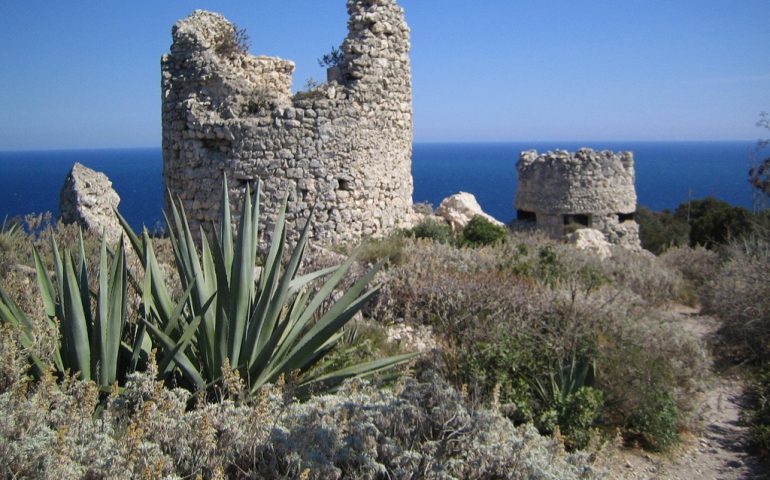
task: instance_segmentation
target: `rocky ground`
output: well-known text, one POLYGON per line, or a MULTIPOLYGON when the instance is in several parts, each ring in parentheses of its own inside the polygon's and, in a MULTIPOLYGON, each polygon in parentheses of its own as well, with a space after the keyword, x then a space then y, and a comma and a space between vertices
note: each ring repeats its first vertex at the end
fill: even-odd
MULTIPOLYGON (((624 450, 618 453, 609 478, 630 479, 711 480, 770 479, 770 467, 761 464, 746 452, 748 431, 738 422, 741 408, 743 384, 738 378, 725 373, 715 374, 712 387, 706 390, 702 414, 702 426, 698 431, 685 435, 681 444, 665 454, 653 454, 636 450, 624 450)), ((675 307, 674 312, 686 328, 704 339, 716 330, 718 323, 712 318, 700 315, 698 311, 685 307, 675 307)))

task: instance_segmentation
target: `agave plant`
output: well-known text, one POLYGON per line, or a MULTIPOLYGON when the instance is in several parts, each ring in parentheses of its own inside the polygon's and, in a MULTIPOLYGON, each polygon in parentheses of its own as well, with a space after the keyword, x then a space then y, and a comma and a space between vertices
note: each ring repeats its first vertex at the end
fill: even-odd
POLYGON ((570 362, 567 364, 563 361, 557 363, 553 370, 548 375, 548 380, 544 383, 537 377, 534 382, 535 393, 543 404, 547 406, 559 406, 565 404, 570 396, 574 396, 581 388, 593 386, 595 376, 596 366, 594 361, 586 359, 579 359, 577 354, 573 353, 570 362))
POLYGON ((287 252, 287 233, 285 221, 286 200, 279 211, 268 253, 259 273, 255 272, 258 252, 259 188, 253 198, 247 185, 240 217, 237 236, 233 237, 227 182, 224 178, 219 223, 210 243, 204 232, 200 232, 200 253, 197 248, 182 204, 171 201, 171 218, 165 217, 184 294, 178 303, 173 302, 154 254, 151 240, 144 230, 141 240, 123 218, 119 218, 138 256, 143 259, 145 274, 143 293, 146 315, 143 322, 159 351, 159 371, 164 375, 181 377, 190 387, 198 391, 208 389, 222 379, 223 369, 234 368, 246 382, 250 395, 265 383, 273 383, 282 375, 298 375, 299 386, 316 390, 329 390, 349 377, 370 375, 409 361, 415 354, 401 355, 350 366, 326 374, 316 366, 335 346, 343 334, 343 328, 379 288, 366 289, 380 265, 368 272, 324 312, 324 307, 354 261, 353 255, 340 266, 300 275, 300 265, 307 243, 310 219, 306 223, 292 252, 287 252))
MULTIPOLYGON (((54 282, 52 282, 37 249, 33 247, 33 251, 37 280, 49 326, 58 329, 60 342, 56 344, 53 354, 53 368, 62 375, 66 372, 76 373, 84 380, 94 380, 101 389, 108 389, 115 383, 124 379, 126 373, 135 369, 142 353, 146 356, 150 349, 149 339, 139 334, 131 346, 123 343, 127 316, 127 273, 122 239, 110 266, 106 245, 103 240, 101 246, 95 311, 92 311, 88 269, 82 233, 79 234, 79 262, 66 250, 62 256, 52 231, 50 239, 54 271, 54 282)), ((33 321, 0 289, 0 320, 20 330, 21 344, 28 348, 33 344, 34 334, 33 321)), ((32 357, 33 366, 40 373, 48 367, 40 358, 32 357)))

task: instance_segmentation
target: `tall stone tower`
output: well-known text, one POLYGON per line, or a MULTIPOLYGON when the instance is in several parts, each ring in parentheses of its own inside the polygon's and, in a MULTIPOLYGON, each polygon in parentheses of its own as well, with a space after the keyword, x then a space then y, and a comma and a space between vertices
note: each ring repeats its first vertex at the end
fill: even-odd
POLYGON ((223 175, 227 175, 231 202, 238 209, 247 184, 263 181, 261 229, 270 231, 283 196, 288 195, 287 221, 291 232, 301 227, 315 204, 311 236, 322 243, 353 242, 365 236, 378 236, 410 223, 413 185, 411 173, 412 125, 412 95, 410 57, 410 36, 402 8, 393 0, 348 0, 348 34, 342 45, 343 61, 337 68, 330 69, 328 81, 312 90, 292 95, 291 86, 294 63, 274 57, 252 56, 237 48, 237 29, 221 15, 200 10, 174 24, 171 52, 162 58, 162 77, 164 181, 172 196, 180 198, 195 230, 199 224, 206 230, 217 220, 223 175))

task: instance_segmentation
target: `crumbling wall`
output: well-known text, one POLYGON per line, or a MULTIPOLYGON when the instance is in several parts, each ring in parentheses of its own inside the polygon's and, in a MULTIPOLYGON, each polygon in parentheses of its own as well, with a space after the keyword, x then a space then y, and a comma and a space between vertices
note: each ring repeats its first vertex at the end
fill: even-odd
POLYGON ((324 243, 356 241, 362 237, 382 235, 397 227, 408 225, 412 217, 411 149, 412 145, 412 98, 409 31, 402 10, 394 0, 348 0, 348 34, 343 43, 344 62, 323 85, 309 91, 290 94, 294 63, 277 58, 252 56, 232 47, 235 29, 223 16, 199 10, 174 25, 171 52, 162 58, 164 182, 173 196, 180 198, 195 229, 199 224, 206 230, 217 219, 223 174, 227 175, 232 206, 239 208, 246 184, 262 179, 262 229, 270 229, 284 195, 288 195, 287 221, 295 232, 316 205, 310 236, 324 243))
POLYGON ((637 200, 635 189, 635 176, 633 154, 629 152, 596 151, 584 148, 572 153, 560 150, 539 154, 534 150, 522 152, 517 164, 518 182, 515 205, 520 219, 534 220, 537 226, 556 238, 562 238, 570 229, 583 226, 601 231, 610 243, 639 248, 638 225, 634 220, 637 200))

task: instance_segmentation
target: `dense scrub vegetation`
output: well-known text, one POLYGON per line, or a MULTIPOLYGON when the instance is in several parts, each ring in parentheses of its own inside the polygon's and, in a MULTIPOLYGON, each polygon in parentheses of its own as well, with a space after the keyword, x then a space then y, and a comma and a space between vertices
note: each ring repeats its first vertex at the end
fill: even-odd
POLYGON ((753 214, 740 207, 733 207, 712 197, 680 205, 673 214, 667 211, 656 213, 640 208, 639 213, 640 231, 644 247, 661 254, 660 260, 670 268, 681 273, 685 279, 687 290, 682 295, 691 297, 691 303, 699 303, 704 313, 712 314, 721 321, 721 327, 713 345, 715 352, 725 367, 736 365, 748 367, 746 373, 749 379, 747 397, 752 407, 744 414, 744 421, 750 426, 752 442, 756 452, 766 457, 770 456, 770 376, 770 269, 770 211, 766 210, 753 214))
POLYGON ((644 248, 656 254, 662 253, 670 247, 689 245, 693 247, 702 246, 711 249, 716 249, 732 240, 741 238, 751 233, 770 227, 770 211, 752 213, 742 207, 733 206, 723 201, 710 197, 682 203, 673 212, 666 210, 654 212, 642 206, 637 209, 637 220, 640 226, 640 237, 644 248))
POLYGON ((770 230, 765 229, 729 243, 720 250, 723 260, 709 282, 701 289, 703 308, 717 316, 723 321, 719 336, 718 352, 724 361, 733 364, 740 363, 748 366, 751 383, 747 392, 751 407, 744 419, 751 429, 752 443, 757 452, 770 459, 770 360, 770 230))
MULTIPOLYGON (((60 326, 47 320, 46 303, 35 287, 33 244, 37 248, 41 270, 57 270, 50 242, 54 234, 62 251, 73 251, 73 272, 83 254, 94 308, 98 309, 100 241, 86 233, 81 244, 77 228, 59 225, 45 230, 37 218, 26 231, 7 223, 0 234, 0 276, 7 299, 28 315, 28 330, 5 322, 0 337, 0 449, 1 476, 55 475, 102 478, 179 476, 184 477, 358 478, 420 476, 431 478, 601 478, 601 445, 619 435, 628 444, 663 451, 676 442, 681 432, 698 428, 696 409, 708 375, 708 353, 699 340, 684 330, 666 310, 671 302, 698 303, 723 320, 718 351, 727 359, 763 366, 770 360, 769 251, 767 234, 752 226, 753 235, 708 249, 682 242, 658 256, 615 248, 611 259, 602 260, 534 233, 507 233, 477 219, 467 231, 454 235, 446 225, 428 219, 409 231, 365 243, 358 253, 361 262, 340 273, 337 291, 318 305, 327 310, 365 275, 371 264, 385 262, 372 281, 381 286, 360 316, 334 336, 337 348, 324 351, 325 361, 300 371, 285 370, 257 385, 251 369, 223 363, 220 375, 212 371, 203 389, 189 378, 205 342, 192 327, 181 329, 174 342, 164 344, 161 334, 174 330, 167 325, 150 336, 155 350, 142 349, 135 339, 155 305, 148 299, 164 289, 177 305, 190 297, 196 283, 179 268, 183 223, 173 239, 133 239, 137 254, 126 254, 126 327, 122 347, 139 346, 138 368, 126 370, 119 383, 99 386, 55 369, 30 369, 30 359, 55 366, 60 326), (386 327, 395 323, 428 329, 433 347, 389 384, 383 374, 370 380, 350 380, 322 395, 304 390, 307 380, 386 357, 408 353, 410 345, 389 342, 386 327), (153 271, 163 283, 153 291, 144 270, 153 271), (98 447, 105 455, 95 461, 90 453, 98 447)), ((758 452, 767 451, 770 428, 767 381, 761 370, 751 391, 755 409, 746 414, 758 452)), ((340 263, 312 255, 296 273, 295 279, 340 263)), ((206 311, 200 306, 178 309, 185 315, 206 311)), ((210 276, 223 262, 211 259, 210 276)), ((194 314, 182 322, 189 326, 197 321, 194 314)), ((310 330, 322 315, 311 315, 310 330)))
POLYGON ((570 448, 583 448, 595 437, 620 427, 628 439, 654 449, 666 449, 677 437, 679 431, 689 427, 690 416, 705 373, 705 354, 698 342, 675 325, 669 316, 655 308, 686 294, 683 277, 653 257, 617 249, 614 261, 606 262, 537 236, 525 235, 481 248, 464 248, 418 239, 405 242, 400 264, 382 273, 385 285, 371 311, 377 319, 431 325, 442 343, 438 360, 442 374, 460 388, 467 389, 469 398, 480 404, 497 408, 516 424, 533 423, 544 435, 559 431, 570 448))

